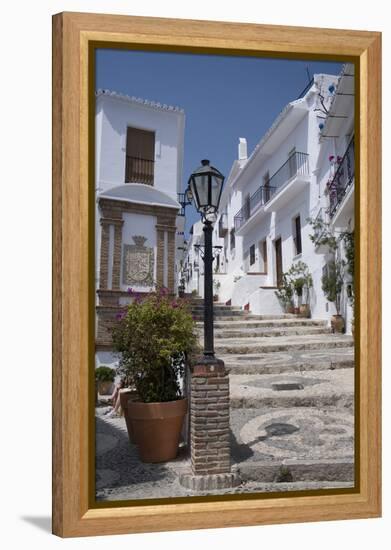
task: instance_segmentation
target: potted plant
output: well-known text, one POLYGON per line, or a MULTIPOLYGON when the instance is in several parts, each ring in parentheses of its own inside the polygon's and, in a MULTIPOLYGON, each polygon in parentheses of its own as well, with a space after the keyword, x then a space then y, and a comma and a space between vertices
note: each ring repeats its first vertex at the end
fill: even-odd
POLYGON ((303 317, 310 317, 309 295, 309 291, 313 284, 312 277, 309 271, 308 265, 301 261, 299 261, 292 266, 288 273, 295 293, 297 296, 298 310, 297 312, 303 317))
POLYGON ((127 412, 130 418, 135 439, 139 447, 140 459, 145 462, 163 462, 176 458, 181 430, 189 401, 183 396, 181 382, 184 372, 186 358, 197 349, 197 339, 195 327, 187 302, 171 297, 163 290, 158 293, 153 293, 143 298, 139 296, 130 304, 113 329, 113 345, 120 358, 119 363, 119 371, 129 379, 136 389, 138 401, 129 400, 127 404, 127 412))
POLYGON ((275 293, 286 313, 294 313, 294 307, 292 302, 293 296, 294 291, 290 280, 287 273, 282 273, 282 283, 278 290, 275 293))
POLYGON ((217 302, 219 298, 219 290, 221 286, 221 282, 217 280, 215 280, 213 281, 213 285, 214 291, 213 300, 217 302))
POLYGON ((115 370, 107 366, 101 366, 95 369, 95 378, 97 386, 98 393, 101 395, 107 395, 111 393, 112 385, 114 381, 115 377, 115 370))
POLYGON ((343 274, 345 266, 344 260, 338 259, 334 259, 329 262, 325 271, 322 277, 322 289, 325 294, 327 300, 334 303, 337 313, 331 317, 331 323, 332 331, 340 333, 344 332, 345 324, 344 320, 340 312, 341 300, 341 296, 343 285, 343 274))

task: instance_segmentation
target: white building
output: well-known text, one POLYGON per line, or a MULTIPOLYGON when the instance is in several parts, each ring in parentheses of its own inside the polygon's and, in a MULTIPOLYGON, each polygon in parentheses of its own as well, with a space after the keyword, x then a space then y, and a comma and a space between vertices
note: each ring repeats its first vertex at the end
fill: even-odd
POLYGON ((131 300, 128 289, 143 293, 153 291, 158 286, 165 286, 173 293, 177 291, 178 247, 183 246, 184 218, 181 213, 178 197, 181 188, 185 116, 182 109, 135 98, 100 89, 96 94, 96 157, 95 173, 96 183, 95 242, 97 305, 96 339, 97 363, 112 363, 111 355, 106 353, 111 349, 111 338, 110 329, 120 308, 131 300))
MULTIPOLYGON (((325 231, 329 231, 339 241, 337 253, 338 257, 346 261, 346 247, 341 236, 354 233, 355 222, 354 211, 355 158, 354 149, 354 96, 355 90, 354 65, 346 64, 343 69, 328 113, 321 128, 320 139, 321 146, 318 159, 317 172, 317 180, 320 198, 316 215, 318 219, 322 219, 325 223, 325 231)), ((351 295, 354 295, 353 280, 346 265, 344 276, 344 282, 341 299, 341 313, 346 323, 346 331, 350 333, 353 314, 351 295)), ((323 255, 322 274, 326 268, 332 255, 319 244, 314 248, 318 254, 323 255)), ((321 274, 315 278, 316 292, 320 291, 321 274)), ((336 313, 334 304, 328 303, 330 315, 336 313)), ((317 242, 321 242, 321 231, 317 242)))
MULTIPOLYGON (((352 77, 317 74, 303 95, 286 106, 248 157, 246 139, 239 138, 238 158, 233 164, 225 183, 220 205, 220 215, 214 229, 214 245, 222 245, 222 252, 215 264, 214 278, 220 282, 219 297, 221 301, 248 308, 255 314, 274 314, 283 312, 283 308, 276 295, 276 289, 280 286, 283 273, 300 260, 306 264, 315 281, 310 293, 310 309, 313 317, 329 319, 332 312, 321 288, 321 280, 327 258, 314 245, 310 237, 313 233, 313 228, 308 220, 316 217, 319 212, 329 210, 331 195, 325 196, 326 182, 330 177, 328 159, 331 148, 336 156, 343 155, 353 130, 354 97, 339 95, 341 89, 345 89, 345 78, 352 77), (345 110, 350 109, 347 118, 336 118, 341 100, 345 110), (339 136, 331 139, 325 135, 329 127, 339 136)), ((345 226, 353 217, 343 214, 352 202, 353 184, 343 201, 346 206, 338 204, 330 219, 333 225, 345 226)), ((190 291, 196 288, 202 294, 193 277, 186 290, 190 291)), ((186 264, 190 268, 192 261, 190 248, 186 264)))

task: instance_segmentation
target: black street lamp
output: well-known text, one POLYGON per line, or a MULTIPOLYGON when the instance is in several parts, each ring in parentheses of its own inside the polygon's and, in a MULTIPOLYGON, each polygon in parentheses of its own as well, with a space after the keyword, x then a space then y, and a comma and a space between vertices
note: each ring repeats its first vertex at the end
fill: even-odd
POLYGON ((209 160, 201 160, 202 165, 193 172, 189 178, 188 187, 197 210, 201 215, 204 226, 203 228, 204 236, 204 252, 203 256, 204 264, 204 361, 207 363, 221 363, 214 357, 213 311, 213 274, 212 270, 213 258, 212 236, 213 230, 213 224, 216 220, 224 181, 224 176, 215 168, 211 166, 209 160))

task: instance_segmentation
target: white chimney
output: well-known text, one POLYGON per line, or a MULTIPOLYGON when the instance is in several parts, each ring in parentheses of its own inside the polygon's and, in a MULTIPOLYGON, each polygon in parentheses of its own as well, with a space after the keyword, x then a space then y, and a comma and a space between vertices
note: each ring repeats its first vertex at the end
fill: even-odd
POLYGON ((241 160, 247 160, 247 142, 246 138, 239 137, 238 154, 238 159, 241 160))

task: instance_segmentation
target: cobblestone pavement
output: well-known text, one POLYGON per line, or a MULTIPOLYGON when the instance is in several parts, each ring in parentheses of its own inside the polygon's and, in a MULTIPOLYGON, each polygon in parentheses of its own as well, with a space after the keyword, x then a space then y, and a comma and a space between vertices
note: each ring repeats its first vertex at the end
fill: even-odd
MULTIPOLYGON (((338 409, 319 410, 307 408, 264 410, 247 409, 231 411, 231 441, 233 468, 239 470, 242 483, 237 487, 228 490, 214 491, 213 494, 233 494, 255 492, 295 491, 308 489, 352 487, 352 482, 346 482, 346 473, 351 474, 353 457, 352 415, 348 411, 344 413, 338 409), (284 482, 287 470, 291 477, 289 482, 284 482), (284 474, 281 468, 282 464, 288 468, 284 474), (316 460, 316 452, 323 460, 316 460)), ((208 493, 193 492, 182 487, 179 482, 179 474, 190 470, 189 458, 183 447, 176 460, 162 464, 145 464, 139 460, 136 446, 129 442, 124 418, 108 418, 102 414, 106 409, 98 407, 96 418, 96 490, 97 500, 124 500, 195 496, 202 496, 208 493)))
MULTIPOLYGON (((216 352, 229 369, 230 387, 231 462, 233 471, 237 471, 241 484, 234 488, 216 491, 212 494, 292 491, 327 488, 353 487, 354 470, 354 350, 352 337, 346 335, 332 334, 326 322, 289 315, 255 316, 222 304, 215 306, 216 352)), ((129 442, 124 418, 108 418, 102 414, 105 408, 96 408, 96 494, 98 500, 122 500, 196 496, 202 496, 207 493, 194 493, 179 484, 180 473, 190 473, 190 464, 185 448, 180 449, 177 460, 162 464, 144 464, 138 459, 137 447, 129 442)), ((196 299, 193 313, 201 319, 202 301, 196 299)))

